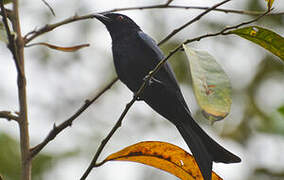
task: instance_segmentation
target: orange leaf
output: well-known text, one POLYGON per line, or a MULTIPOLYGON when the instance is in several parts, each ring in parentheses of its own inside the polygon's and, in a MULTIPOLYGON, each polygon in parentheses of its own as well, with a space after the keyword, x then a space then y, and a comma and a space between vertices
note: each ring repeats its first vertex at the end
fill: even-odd
POLYGON ((42 42, 38 42, 40 43, 36 43, 28 45, 27 46, 27 47, 37 45, 41 45, 49 47, 49 48, 61 51, 68 52, 73 52, 78 50, 82 48, 90 46, 89 44, 84 44, 68 47, 62 47, 46 43, 42 42))
MULTIPOLYGON (((112 154, 106 158, 103 162, 112 161, 131 161, 140 163, 148 165, 165 171, 170 173, 174 175, 182 180, 204 180, 198 166, 193 156, 188 153, 184 150, 177 146, 168 143, 155 141, 147 141, 145 142, 141 142, 130 146, 123 149, 122 150, 112 154)), ((214 172, 212 172, 212 180, 223 180, 214 172)))

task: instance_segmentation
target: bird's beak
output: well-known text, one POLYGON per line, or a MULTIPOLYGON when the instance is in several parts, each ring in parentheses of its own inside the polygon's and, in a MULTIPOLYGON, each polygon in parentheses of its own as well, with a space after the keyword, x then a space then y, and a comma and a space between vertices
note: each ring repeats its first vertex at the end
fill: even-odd
POLYGON ((108 17, 102 14, 98 13, 94 14, 93 13, 93 17, 97 19, 103 23, 105 24, 109 22, 111 22, 111 18, 108 17))

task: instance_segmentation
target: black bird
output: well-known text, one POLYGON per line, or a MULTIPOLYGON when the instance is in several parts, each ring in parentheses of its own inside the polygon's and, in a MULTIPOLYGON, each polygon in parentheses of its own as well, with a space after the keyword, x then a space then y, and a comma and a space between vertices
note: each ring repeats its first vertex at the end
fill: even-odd
MULTIPOLYGON (((205 180, 211 180, 212 166, 212 162, 235 163, 240 162, 241 159, 224 148, 207 135, 195 121, 192 117, 189 109, 184 99, 173 71, 170 64, 166 63, 151 80, 139 98, 144 101, 153 109, 175 125, 191 150, 205 180)), ((132 92, 136 93, 142 84, 145 77, 164 57, 164 55, 153 39, 143 32, 137 24, 131 19, 123 14, 113 13, 105 13, 103 14, 95 14, 94 16, 105 25, 112 39, 112 49, 115 68, 119 78, 132 92)))

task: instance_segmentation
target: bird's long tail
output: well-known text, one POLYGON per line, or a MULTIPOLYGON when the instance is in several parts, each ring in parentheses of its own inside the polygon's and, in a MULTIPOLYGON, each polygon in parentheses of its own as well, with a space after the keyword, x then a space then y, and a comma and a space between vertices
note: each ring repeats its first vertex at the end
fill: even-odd
POLYGON ((188 114, 186 119, 182 121, 183 122, 179 121, 180 123, 177 127, 180 133, 186 142, 192 152, 195 159, 200 169, 203 176, 204 180, 211 180, 212 168, 212 162, 232 163, 236 163, 241 161, 241 159, 224 148, 206 134, 196 122, 192 118, 190 114, 188 114))

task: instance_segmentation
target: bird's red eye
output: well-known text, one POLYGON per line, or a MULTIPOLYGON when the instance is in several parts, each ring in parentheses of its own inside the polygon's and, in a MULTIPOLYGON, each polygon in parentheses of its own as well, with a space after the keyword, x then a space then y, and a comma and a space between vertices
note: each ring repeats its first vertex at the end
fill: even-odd
POLYGON ((117 20, 119 21, 123 21, 124 19, 124 17, 122 16, 117 16, 117 20))

